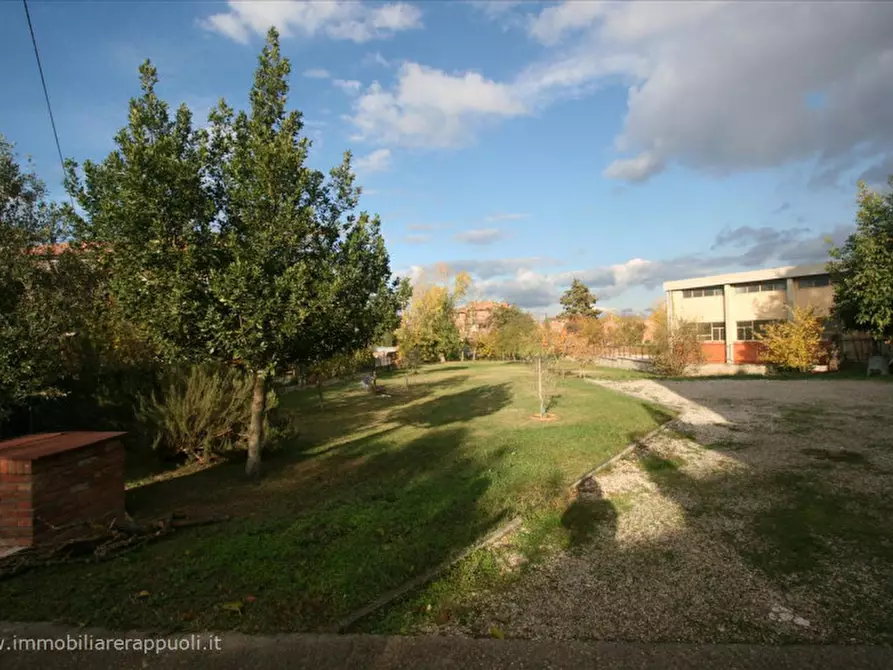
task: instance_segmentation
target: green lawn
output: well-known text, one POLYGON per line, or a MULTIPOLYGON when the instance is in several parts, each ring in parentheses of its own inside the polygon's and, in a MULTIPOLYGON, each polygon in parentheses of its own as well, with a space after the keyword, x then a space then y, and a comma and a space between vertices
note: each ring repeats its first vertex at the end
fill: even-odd
POLYGON ((0 582, 0 620, 45 620, 123 628, 267 631, 318 630, 442 561, 516 514, 535 516, 563 501, 569 483, 669 417, 658 409, 576 379, 562 380, 552 423, 532 420, 536 407, 530 370, 522 364, 472 363, 430 367, 413 376, 408 389, 399 375, 380 381, 392 397, 376 397, 362 391, 356 383, 327 388, 325 409, 319 409, 313 391, 285 394, 281 405, 293 412, 301 430, 299 437, 266 458, 265 475, 259 483, 244 480, 241 461, 153 480, 128 490, 128 510, 138 518, 153 518, 175 510, 196 516, 230 514, 230 522, 179 531, 170 537, 106 563, 40 569, 0 582))

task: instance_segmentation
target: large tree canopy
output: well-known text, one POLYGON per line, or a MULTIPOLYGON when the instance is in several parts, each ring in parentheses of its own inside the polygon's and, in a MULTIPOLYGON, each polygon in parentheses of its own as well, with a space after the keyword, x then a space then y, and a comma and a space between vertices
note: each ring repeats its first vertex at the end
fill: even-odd
POLYGON ((888 180, 892 190, 883 195, 871 191, 860 181, 858 195, 857 229, 840 248, 832 248, 831 255, 833 259, 828 266, 834 288, 835 313, 846 329, 869 332, 878 341, 893 341, 893 176, 888 180))
POLYGON ((58 264, 49 262, 43 247, 54 242, 59 233, 60 211, 47 200, 45 186, 33 171, 22 170, 15 157, 12 146, 0 135, 0 420, 4 419, 15 406, 27 404, 32 398, 59 393, 56 382, 61 373, 60 363, 66 343, 66 334, 73 326, 73 311, 67 303, 66 292, 59 279, 60 275, 58 264))
POLYGON ((156 95, 157 73, 148 61, 141 68, 142 96, 131 101, 128 126, 116 135, 116 149, 101 163, 85 163, 82 182, 74 165, 69 166, 69 188, 85 213, 76 227, 78 238, 111 271, 111 291, 133 319, 144 325, 165 357, 172 360, 217 360, 239 364, 255 376, 248 470, 253 475, 259 468, 267 378, 272 371, 285 363, 312 362, 370 345, 386 312, 397 309, 396 281, 390 282, 389 258, 380 231, 380 220, 364 212, 355 213, 359 196, 348 154, 327 176, 305 164, 312 143, 302 135, 301 113, 287 110, 289 63, 280 53, 278 32, 271 28, 258 62, 248 110, 236 113, 222 100, 210 114, 208 129, 193 129, 190 111, 182 105, 171 118, 168 105, 156 95))
POLYGON ((567 316, 598 317, 602 310, 594 308, 598 298, 589 289, 583 282, 576 278, 574 278, 570 287, 560 298, 560 303, 563 308, 562 316, 567 316))

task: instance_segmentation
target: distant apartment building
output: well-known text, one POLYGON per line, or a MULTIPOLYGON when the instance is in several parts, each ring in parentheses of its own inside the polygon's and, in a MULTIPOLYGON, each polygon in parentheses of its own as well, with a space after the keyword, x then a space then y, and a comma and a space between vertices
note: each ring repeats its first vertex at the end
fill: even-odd
MULTIPOLYGON (((643 332, 641 341, 636 344, 643 344, 652 341, 654 334, 654 322, 650 317, 634 314, 627 315, 614 313, 609 311, 602 314, 597 318, 601 325, 603 334, 607 342, 611 342, 616 332, 623 323, 624 319, 641 319, 645 326, 643 332)), ((567 331, 569 320, 565 317, 559 316, 552 319, 548 319, 548 325, 553 333, 563 333, 567 331)))
POLYGON ((497 307, 508 307, 508 303, 489 301, 474 301, 458 307, 455 310, 454 322, 461 333, 467 336, 472 336, 477 333, 481 333, 489 331, 491 324, 491 318, 494 311, 497 307))
MULTIPOLYGON (((665 282, 663 286, 665 292, 668 317, 671 322, 682 319, 696 324, 707 362, 740 364, 759 362, 760 343, 755 338, 768 324, 791 318, 792 307, 813 307, 817 315, 828 318, 833 302, 833 290, 824 263, 807 265, 782 267, 665 282)), ((833 338, 830 323, 826 321, 826 340, 833 338)))

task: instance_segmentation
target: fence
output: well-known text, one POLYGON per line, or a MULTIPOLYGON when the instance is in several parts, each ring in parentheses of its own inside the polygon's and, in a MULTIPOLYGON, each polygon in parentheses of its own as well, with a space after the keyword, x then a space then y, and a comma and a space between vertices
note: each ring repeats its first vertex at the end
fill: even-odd
POLYGON ((609 346, 604 348, 600 356, 604 358, 624 359, 639 360, 650 360, 653 348, 646 345, 640 345, 638 346, 609 346))
POLYGON ((857 362, 867 362, 868 358, 874 353, 878 353, 882 355, 889 356, 893 355, 893 349, 889 344, 879 343, 875 343, 869 335, 860 333, 845 333, 839 337, 838 344, 841 354, 842 359, 846 361, 857 362))

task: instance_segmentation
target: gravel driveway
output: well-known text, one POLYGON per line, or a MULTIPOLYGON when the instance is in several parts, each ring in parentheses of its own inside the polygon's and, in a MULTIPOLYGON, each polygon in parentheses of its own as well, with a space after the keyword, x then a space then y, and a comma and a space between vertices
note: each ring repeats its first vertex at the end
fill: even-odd
POLYGON ((724 642, 893 642, 893 384, 869 381, 823 381, 717 380, 674 382, 639 380, 593 382, 679 411, 679 417, 628 457, 597 476, 564 516, 586 529, 576 541, 571 527, 571 548, 525 571, 504 591, 480 595, 462 625, 451 625, 439 632, 485 635, 496 626, 507 637, 648 641, 724 642))

